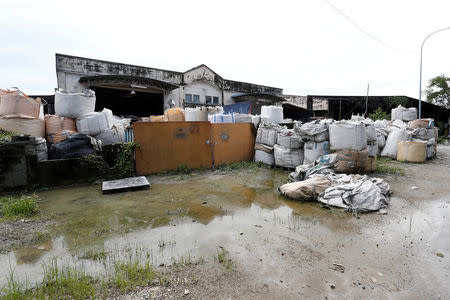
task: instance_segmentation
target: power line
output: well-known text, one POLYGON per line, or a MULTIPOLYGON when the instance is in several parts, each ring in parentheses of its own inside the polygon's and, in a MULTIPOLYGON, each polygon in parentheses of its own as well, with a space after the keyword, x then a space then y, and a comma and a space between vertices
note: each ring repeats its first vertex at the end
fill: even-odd
POLYGON ((394 48, 385 43, 375 36, 366 31, 362 28, 348 16, 343 12, 336 7, 335 5, 331 4, 328 0, 324 0, 326 4, 327 4, 335 10, 340 14, 346 18, 351 24, 361 32, 371 38, 375 40, 384 46, 389 48, 392 49, 394 48))

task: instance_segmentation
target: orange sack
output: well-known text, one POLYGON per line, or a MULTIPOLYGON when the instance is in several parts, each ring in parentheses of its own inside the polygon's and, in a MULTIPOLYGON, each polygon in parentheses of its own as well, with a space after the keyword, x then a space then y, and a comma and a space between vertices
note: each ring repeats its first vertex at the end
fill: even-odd
POLYGON ((23 94, 19 91, 15 91, 12 93, 1 94, 0 109, 0 116, 13 115, 22 115, 34 118, 38 118, 40 113, 41 99, 34 99, 23 94))

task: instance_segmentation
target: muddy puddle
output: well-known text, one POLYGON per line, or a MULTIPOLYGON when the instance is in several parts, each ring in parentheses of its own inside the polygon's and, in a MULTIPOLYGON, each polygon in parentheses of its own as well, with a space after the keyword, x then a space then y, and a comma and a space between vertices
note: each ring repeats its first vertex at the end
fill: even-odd
POLYGON ((286 181, 287 175, 285 171, 261 168, 257 170, 235 171, 225 174, 215 172, 203 174, 148 177, 152 185, 150 190, 108 195, 102 195, 100 185, 68 188, 39 192, 41 210, 59 224, 52 228, 51 239, 32 246, 28 246, 0 256, 0 264, 5 267, 0 270, 1 285, 5 283, 7 276, 13 271, 16 278, 25 279, 31 283, 41 279, 43 274, 43 266, 53 259, 61 260, 65 264, 82 268, 91 273, 102 272, 108 259, 116 259, 134 252, 136 256, 144 256, 150 259, 154 265, 209 259, 217 255, 219 247, 239 251, 244 247, 243 238, 245 234, 245 243, 258 242, 262 232, 268 233, 288 230, 301 237, 306 228, 314 227, 316 232, 325 231, 347 230, 351 216, 342 211, 322 209, 318 203, 303 203, 290 201, 279 195, 277 191, 278 187, 286 181))

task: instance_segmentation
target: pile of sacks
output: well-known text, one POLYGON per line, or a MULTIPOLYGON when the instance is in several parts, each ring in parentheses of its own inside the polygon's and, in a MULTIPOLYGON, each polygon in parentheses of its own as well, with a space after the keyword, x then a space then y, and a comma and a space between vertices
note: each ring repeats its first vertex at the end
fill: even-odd
POLYGON ((324 120, 318 120, 306 123, 294 122, 294 130, 296 134, 304 144, 304 164, 310 164, 320 157, 324 155, 329 154, 330 149, 329 134, 329 126, 335 121, 331 119, 326 119, 324 120))
POLYGON ((382 156, 403 161, 416 162, 423 162, 427 159, 433 159, 436 155, 436 143, 438 136, 438 129, 434 127, 434 123, 432 119, 417 119, 417 112, 416 108, 405 108, 400 106, 391 110, 391 121, 385 120, 378 120, 374 122, 376 129, 377 137, 382 156), (380 140, 385 140, 384 145, 380 146, 380 140))
POLYGON ((255 142, 255 151, 254 162, 262 162, 270 166, 275 166, 274 146, 277 144, 278 132, 287 128, 276 124, 263 122, 259 125, 255 142))
POLYGON ((389 204, 389 200, 391 193, 389 185, 383 179, 377 178, 372 178, 365 175, 358 175, 336 174, 335 171, 339 169, 338 163, 339 159, 337 153, 323 156, 310 165, 306 165, 298 166, 295 171, 290 174, 289 178, 291 182, 280 186, 279 190, 281 194, 289 198, 297 200, 318 201, 329 206, 344 208, 353 213, 368 212, 377 211, 381 209, 385 209, 389 204))
POLYGON ((45 125, 42 102, 40 98, 35 99, 26 95, 19 90, 10 91, 8 90, 0 90, 0 128, 5 130, 24 134, 36 137, 45 137, 45 125))
POLYGON ((95 105, 96 101, 95 92, 91 90, 87 90, 82 93, 69 93, 62 90, 55 91, 55 116, 50 115, 46 117, 47 127, 47 138, 49 142, 60 142, 64 140, 72 134, 78 132, 95 138, 101 141, 103 145, 121 143, 125 142, 125 129, 130 126, 130 119, 124 119, 113 115, 112 111, 106 108, 101 112, 95 112, 95 105))
POLYGON ((47 160, 48 157, 47 144, 44 138, 45 134, 45 125, 42 101, 40 98, 34 99, 26 95, 19 90, 14 90, 12 91, 0 89, 0 129, 32 136, 33 143, 30 143, 31 146, 26 149, 27 153, 36 155, 38 160, 47 160))

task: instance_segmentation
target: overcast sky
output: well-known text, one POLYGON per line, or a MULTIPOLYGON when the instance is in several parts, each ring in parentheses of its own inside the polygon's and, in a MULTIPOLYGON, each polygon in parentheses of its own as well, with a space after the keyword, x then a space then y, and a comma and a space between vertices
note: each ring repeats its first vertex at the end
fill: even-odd
MULTIPOLYGON (((406 95, 418 98, 420 45, 425 37, 435 30, 450 26, 450 0, 391 0, 365 1, 361 0, 233 1, 98 1, 42 1, 0 0, 0 88, 18 87, 29 93, 52 93, 57 84, 55 70, 55 53, 59 53, 180 71, 185 71, 203 62, 224 78, 284 88, 284 94, 308 95, 313 94, 364 95, 369 82, 371 95, 406 95)), ((432 36, 424 45, 423 86, 432 77, 442 74, 450 75, 450 29, 432 36)))

